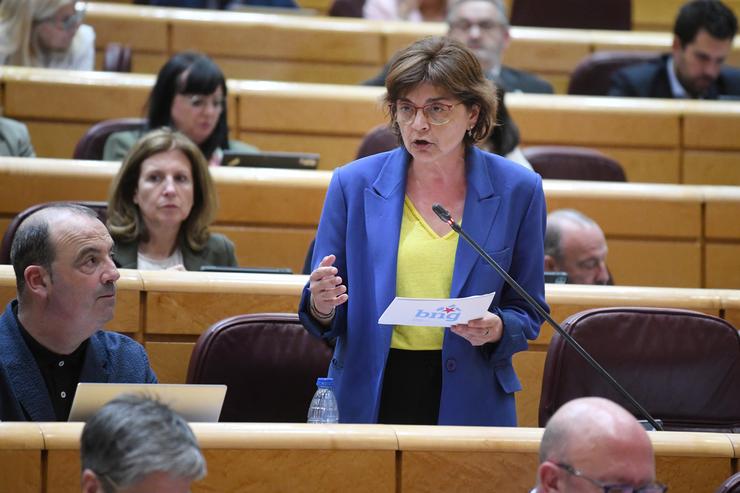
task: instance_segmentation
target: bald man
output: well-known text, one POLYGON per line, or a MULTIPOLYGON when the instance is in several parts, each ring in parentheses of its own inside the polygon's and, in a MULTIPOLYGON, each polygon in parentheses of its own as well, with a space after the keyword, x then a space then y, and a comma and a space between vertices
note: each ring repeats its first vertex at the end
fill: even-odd
POLYGON ((568 276, 568 283, 577 284, 604 285, 608 283, 610 277, 606 264, 608 250, 604 234, 598 224, 590 218, 578 211, 571 209, 561 209, 550 213, 547 217, 547 223, 544 248, 544 256, 545 271, 567 272, 568 276))
POLYGON ((614 402, 602 398, 588 397, 573 400, 563 405, 550 419, 545 429, 540 447, 540 464, 537 471, 537 493, 579 492, 664 493, 666 486, 655 482, 655 465, 651 441, 643 428, 633 416, 614 402))

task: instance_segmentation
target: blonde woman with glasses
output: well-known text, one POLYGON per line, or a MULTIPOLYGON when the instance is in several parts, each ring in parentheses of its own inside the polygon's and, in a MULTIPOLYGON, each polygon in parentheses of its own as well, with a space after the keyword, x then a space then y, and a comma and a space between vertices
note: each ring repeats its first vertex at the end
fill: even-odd
POLYGON ((93 70, 95 59, 94 41, 95 35, 93 27, 82 24, 86 7, 86 2, 63 0, 0 0, 0 65, 9 65, 78 70, 93 70))

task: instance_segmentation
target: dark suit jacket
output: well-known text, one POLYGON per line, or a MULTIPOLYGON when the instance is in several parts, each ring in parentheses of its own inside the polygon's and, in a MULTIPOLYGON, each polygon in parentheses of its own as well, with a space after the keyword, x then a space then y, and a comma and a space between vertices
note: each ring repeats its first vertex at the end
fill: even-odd
MULTIPOLYGON (((56 421, 56 416, 42 375, 31 352, 25 343, 13 311, 13 305, 18 302, 14 299, 6 308, 0 319, 0 392, 0 421, 56 421)), ((117 333, 99 330, 90 337, 79 382, 121 383, 157 383, 156 377, 151 369, 144 348, 132 339, 117 333)))
MULTIPOLYGON (((330 340, 336 337, 336 346, 328 375, 333 377, 342 422, 367 423, 377 422, 385 363, 394 326, 377 324, 379 317, 395 296, 398 246, 410 154, 402 147, 392 151, 372 155, 336 169, 329 186, 318 230, 312 264, 316 267, 324 255, 335 254, 337 268, 350 293, 349 301, 338 307, 331 328, 326 332, 308 313, 309 290, 304 288, 299 315, 307 331, 330 340)), ((537 338, 542 320, 478 255, 468 244, 460 239, 456 250, 450 297, 461 297, 496 292, 491 309, 503 319, 504 333, 500 342, 477 347, 446 329, 442 349, 443 379, 438 423, 446 425, 516 426, 514 394, 521 386, 512 366, 512 354, 527 349, 527 341, 537 338)), ((499 156, 471 147, 466 154, 467 188, 462 223, 470 235, 541 304, 545 307, 542 258, 546 211, 540 176, 499 156)))
MULTIPOLYGON (((499 77, 493 80, 501 88, 506 92, 514 92, 537 93, 550 94, 554 93, 552 85, 548 82, 534 75, 527 72, 517 70, 506 66, 502 66, 499 77)), ((389 67, 387 63, 378 75, 362 83, 363 85, 378 86, 384 86, 389 67)))
MULTIPOLYGON (((238 267, 233 244, 226 236, 216 233, 211 233, 206 245, 202 251, 196 252, 189 247, 186 242, 181 242, 180 247, 182 252, 184 265, 187 271, 199 271, 203 265, 231 266, 238 267)), ((124 268, 137 269, 137 261, 138 243, 134 242, 130 242, 126 243, 116 242, 115 249, 116 262, 120 268, 124 268)))
MULTIPOLYGON (((667 62, 669 55, 663 55, 649 62, 625 67, 612 74, 609 96, 660 98, 673 98, 667 68, 667 62)), ((710 87, 703 99, 717 99, 721 95, 740 95, 740 70, 729 67, 723 67, 717 80, 710 87)))

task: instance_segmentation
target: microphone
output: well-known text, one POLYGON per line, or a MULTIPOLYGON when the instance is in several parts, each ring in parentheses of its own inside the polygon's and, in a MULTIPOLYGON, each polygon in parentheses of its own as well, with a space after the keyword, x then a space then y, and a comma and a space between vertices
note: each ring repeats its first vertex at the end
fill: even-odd
POLYGON ((531 296, 492 258, 456 223, 448 211, 440 203, 434 203, 432 209, 436 215, 471 245, 474 249, 506 282, 510 286, 556 330, 572 348, 586 360, 589 364, 593 368, 646 418, 655 430, 663 431, 662 425, 652 417, 650 413, 625 389, 569 334, 562 328, 536 300, 531 296))

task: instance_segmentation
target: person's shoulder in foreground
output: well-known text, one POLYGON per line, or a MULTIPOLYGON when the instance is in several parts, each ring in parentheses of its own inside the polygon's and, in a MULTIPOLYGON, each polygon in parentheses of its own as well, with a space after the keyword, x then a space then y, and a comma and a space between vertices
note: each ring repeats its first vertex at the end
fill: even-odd
POLYGON ((540 445, 536 493, 580 492, 593 491, 630 491, 638 493, 663 493, 667 488, 655 480, 655 464, 652 446, 649 436, 637 420, 621 406, 609 400, 596 397, 586 397, 571 400, 558 409, 547 424, 540 445))
POLYGON ((81 487, 83 493, 150 492, 188 493, 193 482, 202 479, 206 473, 206 464, 193 432, 185 420, 171 410, 166 405, 140 395, 123 395, 106 404, 91 417, 84 426, 80 441, 81 487))
POLYGON ((0 155, 5 156, 30 157, 35 157, 35 152, 31 143, 30 136, 27 127, 22 123, 8 118, 0 117, 0 155))

